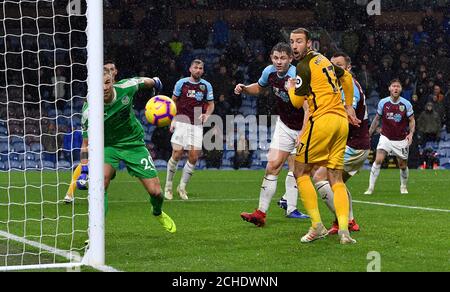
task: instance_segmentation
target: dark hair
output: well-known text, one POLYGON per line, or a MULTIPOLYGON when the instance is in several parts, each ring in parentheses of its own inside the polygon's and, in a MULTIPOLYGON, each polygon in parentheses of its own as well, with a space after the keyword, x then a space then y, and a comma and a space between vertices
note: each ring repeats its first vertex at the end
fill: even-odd
POLYGON ((202 60, 198 59, 194 59, 191 63, 191 67, 193 64, 202 64, 203 66, 204 62, 202 60))
POLYGON ((275 51, 280 52, 285 52, 288 56, 292 56, 293 54, 293 52, 291 46, 288 44, 283 42, 279 42, 273 47, 270 54, 271 54, 272 56, 275 51))
POLYGON ((342 57, 344 58, 346 63, 348 64, 346 65, 350 65, 351 63, 351 59, 349 55, 348 55, 344 52, 337 52, 331 57, 333 58, 342 57))
POLYGON ((310 34, 309 30, 308 30, 305 28, 298 28, 291 31, 291 34, 304 34, 306 37, 307 42, 309 39, 310 41, 310 34))
POLYGON ((395 78, 390 81, 390 85, 392 85, 394 83, 399 83, 401 87, 401 84, 402 86, 400 79, 396 78, 395 78))
POLYGON ((115 62, 111 59, 105 59, 104 61, 104 65, 109 64, 114 64, 114 66, 117 66, 115 62))

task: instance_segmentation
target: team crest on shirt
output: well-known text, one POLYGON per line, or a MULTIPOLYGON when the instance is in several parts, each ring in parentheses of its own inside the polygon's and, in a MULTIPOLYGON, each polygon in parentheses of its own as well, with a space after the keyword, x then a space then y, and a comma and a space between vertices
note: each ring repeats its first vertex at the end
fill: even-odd
POLYGON ((130 101, 129 97, 127 96, 125 96, 122 100, 122 104, 124 105, 128 105, 130 101))
POLYGON ((206 88, 205 85, 200 85, 199 87, 201 91, 205 91, 206 88))
POLYGON ((294 87, 299 88, 300 88, 302 84, 302 80, 300 76, 297 75, 296 78, 296 86, 294 87))
POLYGON ((195 98, 196 94, 196 91, 194 90, 188 90, 187 95, 187 97, 191 98, 195 98))
POLYGON ((400 105, 399 108, 400 112, 406 111, 405 110, 405 106, 404 105, 400 105))

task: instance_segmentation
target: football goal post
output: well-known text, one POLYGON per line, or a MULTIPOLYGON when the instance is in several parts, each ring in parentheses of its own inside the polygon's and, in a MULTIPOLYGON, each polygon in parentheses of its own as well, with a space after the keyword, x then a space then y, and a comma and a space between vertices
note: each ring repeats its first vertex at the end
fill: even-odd
POLYGON ((109 270, 105 266, 103 156, 103 0, 2 0, 0 4, 0 271, 27 270, 50 268, 75 268, 85 265, 102 270, 109 270), (73 172, 80 160, 81 134, 81 109, 85 101, 89 101, 89 191, 76 191, 74 202, 66 203, 64 198, 71 182, 73 172))

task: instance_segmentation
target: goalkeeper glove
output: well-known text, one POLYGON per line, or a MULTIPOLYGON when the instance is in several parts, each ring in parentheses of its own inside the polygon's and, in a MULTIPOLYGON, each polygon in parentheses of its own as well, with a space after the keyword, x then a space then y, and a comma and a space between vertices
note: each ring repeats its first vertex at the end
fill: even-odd
POLYGON ((82 165, 81 173, 77 180, 76 185, 77 183, 77 188, 80 190, 87 190, 87 185, 89 176, 88 175, 88 166, 86 165, 82 165))
POLYGON ((163 85, 161 81, 158 77, 154 77, 152 78, 154 82, 154 87, 156 94, 160 92, 163 88, 163 85))

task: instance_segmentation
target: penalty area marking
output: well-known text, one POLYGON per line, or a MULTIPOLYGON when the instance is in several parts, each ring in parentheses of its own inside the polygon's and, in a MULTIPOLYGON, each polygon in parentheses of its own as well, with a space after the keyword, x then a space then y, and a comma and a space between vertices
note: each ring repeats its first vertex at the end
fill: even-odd
MULTIPOLYGON (((450 213, 450 210, 424 207, 416 206, 401 205, 397 204, 392 204, 377 202, 362 201, 358 200, 353 200, 354 203, 381 206, 399 208, 413 209, 427 211, 441 212, 450 213)), ((257 201, 257 198, 253 199, 232 198, 228 199, 193 199, 183 200, 179 199, 171 200, 165 200, 165 202, 195 202, 242 202, 257 201)), ((148 201, 109 201, 109 203, 115 203, 113 204, 124 203, 144 203, 148 201)))

